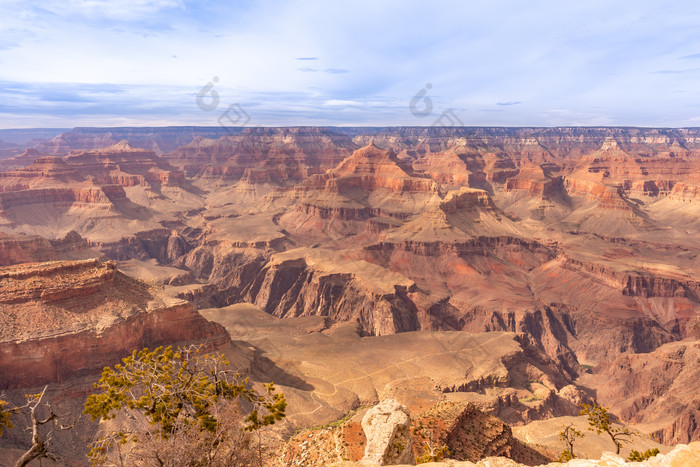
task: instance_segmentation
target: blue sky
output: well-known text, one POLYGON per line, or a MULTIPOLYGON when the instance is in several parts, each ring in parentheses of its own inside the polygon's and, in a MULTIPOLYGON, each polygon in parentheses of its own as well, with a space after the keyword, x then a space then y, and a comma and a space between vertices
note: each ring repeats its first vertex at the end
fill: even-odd
POLYGON ((456 124, 517 126, 592 125, 700 126, 700 2, 692 1, 460 1, 268 1, 102 0, 30 1, 0 0, 0 128, 191 124, 206 125, 235 121, 249 125, 432 125, 447 111, 456 124), (206 94, 203 106, 197 106, 197 93, 209 83, 220 98, 216 106, 206 94), (429 98, 431 109, 422 98, 410 111, 411 99, 416 95, 429 98))

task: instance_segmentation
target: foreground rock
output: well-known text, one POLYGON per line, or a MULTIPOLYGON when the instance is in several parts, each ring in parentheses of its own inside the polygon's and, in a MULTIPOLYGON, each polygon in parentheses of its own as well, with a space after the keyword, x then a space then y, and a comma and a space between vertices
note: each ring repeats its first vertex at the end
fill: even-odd
MULTIPOLYGON (((700 464, 700 442, 695 442, 688 445, 679 445, 667 454, 660 454, 645 461, 639 462, 630 462, 621 457, 609 452, 604 454, 599 460, 577 459, 564 463, 550 463, 545 465, 553 467, 558 466, 581 467, 610 467, 628 465, 643 467, 686 467, 700 464)), ((488 457, 476 463, 470 462, 451 461, 427 463, 422 465, 434 467, 469 467, 473 466, 494 467, 520 467, 524 465, 503 457, 488 457)), ((363 464, 350 462, 341 462, 332 464, 334 467, 367 466, 363 464)))
POLYGON ((341 460, 357 461, 360 465, 387 465, 425 463, 435 456, 475 461, 492 456, 502 456, 530 465, 538 465, 554 458, 554 454, 546 450, 539 452, 514 438, 509 426, 497 418, 479 410, 472 404, 458 404, 442 401, 426 412, 417 407, 418 417, 412 418, 407 407, 393 399, 385 399, 377 405, 359 412, 345 420, 326 428, 303 431, 291 439, 286 448, 283 465, 325 466, 341 460))
POLYGON ((458 403, 450 401, 443 401, 415 420, 413 431, 417 446, 416 451, 418 457, 429 455, 441 444, 447 448, 445 456, 456 460, 476 462, 487 457, 505 457, 529 465, 538 465, 547 462, 553 458, 553 453, 548 451, 540 452, 526 445, 514 437, 511 428, 501 420, 480 410, 472 403, 458 403))
POLYGON ((367 464, 393 465, 400 464, 414 464, 415 460, 412 451, 412 441, 409 429, 411 424, 410 414, 407 408, 394 400, 390 399, 381 402, 369 410, 362 419, 362 425, 367 442, 364 456, 360 463, 367 464))

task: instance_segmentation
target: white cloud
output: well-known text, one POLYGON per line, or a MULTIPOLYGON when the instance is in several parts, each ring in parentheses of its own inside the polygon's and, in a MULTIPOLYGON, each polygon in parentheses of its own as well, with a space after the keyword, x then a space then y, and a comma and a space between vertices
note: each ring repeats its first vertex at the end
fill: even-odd
MULTIPOLYGON (((216 89, 223 103, 240 103, 262 124, 317 119, 317 123, 347 119, 348 123, 424 124, 408 111, 408 102, 428 81, 436 115, 449 108, 457 109, 464 123, 517 125, 608 121, 612 124, 652 124, 656 121, 684 123, 694 116, 687 105, 700 102, 697 77, 689 60, 700 52, 697 25, 700 21, 700 4, 686 0, 664 5, 648 2, 592 0, 588 2, 516 1, 471 2, 449 1, 434 3, 402 0, 337 2, 305 1, 253 1, 86 0, 18 2, 0 0, 0 81, 38 84, 20 91, 5 90, 5 105, 25 103, 36 111, 37 122, 62 110, 77 119, 81 108, 91 118, 108 118, 90 113, 93 101, 146 117, 142 111, 150 109, 155 120, 163 118, 157 111, 169 102, 179 109, 172 122, 190 116, 194 124, 204 117, 194 104, 194 94, 217 75, 216 89), (122 97, 87 95, 84 84, 121 86, 128 90, 122 97), (551 108, 572 109, 568 114, 549 114, 551 108), (76 90, 74 103, 61 83, 76 90), (685 73, 653 73, 660 70, 691 70, 685 73)), ((9 110, 0 116, 0 127, 14 124, 9 110)))
POLYGON ((50 1, 41 2, 41 7, 59 16, 82 16, 90 18, 105 18, 114 20, 127 21, 140 19, 148 15, 154 15, 166 9, 177 8, 184 9, 184 2, 180 0, 70 0, 61 2, 50 1))

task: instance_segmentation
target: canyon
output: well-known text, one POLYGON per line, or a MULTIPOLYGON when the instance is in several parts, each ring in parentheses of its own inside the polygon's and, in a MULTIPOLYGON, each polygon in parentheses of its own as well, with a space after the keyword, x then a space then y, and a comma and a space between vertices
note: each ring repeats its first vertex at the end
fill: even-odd
MULTIPOLYGON (((60 390, 78 380, 84 393, 87 379, 138 347, 200 342, 220 351, 259 381, 274 380, 290 401, 289 416, 277 431, 286 442, 296 432, 358 412, 342 430, 359 430, 359 416, 379 400, 394 398, 421 416, 454 421, 463 415, 444 412, 444 403, 456 404, 478 423, 506 423, 497 436, 520 463, 541 458, 535 453, 523 454, 508 434, 550 420, 577 419, 578 404, 598 400, 624 424, 637 424, 644 447, 672 445, 700 440, 697 392, 700 327, 700 129, 607 128, 335 127, 250 128, 171 127, 163 128, 78 128, 37 140, 22 153, 15 146, 0 163, 0 387, 10 394, 48 383, 60 390)), ((500 451, 471 446, 465 461, 500 451)), ((323 434, 318 449, 340 434, 323 434)))

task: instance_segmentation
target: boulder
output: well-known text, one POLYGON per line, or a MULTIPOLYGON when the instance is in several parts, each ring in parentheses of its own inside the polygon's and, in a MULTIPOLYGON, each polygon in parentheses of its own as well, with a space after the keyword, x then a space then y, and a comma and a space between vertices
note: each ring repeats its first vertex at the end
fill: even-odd
POLYGON ((368 411, 362 420, 362 425, 367 441, 364 458, 360 460, 362 464, 377 465, 415 464, 410 433, 410 414, 408 409, 393 399, 388 399, 381 402, 368 411))

